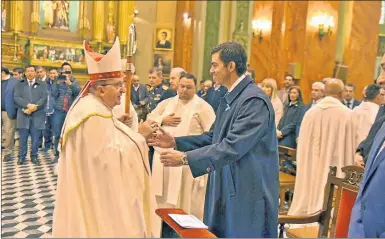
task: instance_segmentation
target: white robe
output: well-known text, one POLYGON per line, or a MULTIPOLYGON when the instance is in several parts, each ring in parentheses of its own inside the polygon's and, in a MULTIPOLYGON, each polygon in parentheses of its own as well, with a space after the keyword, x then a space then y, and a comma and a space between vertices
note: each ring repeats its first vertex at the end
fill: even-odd
POLYGON ((360 143, 364 140, 365 140, 375 120, 380 107, 379 105, 372 102, 362 102, 359 106, 354 108, 353 111, 353 118, 355 122, 355 129, 356 133, 355 140, 355 148, 357 148, 360 143))
POLYGON ((106 106, 94 95, 88 94, 82 98, 78 99, 71 108, 68 114, 63 127, 61 141, 61 152, 58 167, 58 180, 55 207, 53 218, 53 237, 76 237, 80 238, 117 237, 158 237, 159 233, 153 229, 156 218, 155 211, 156 201, 151 189, 149 164, 148 159, 148 148, 144 138, 113 117, 111 109, 106 106))
MULTIPOLYGON (((206 185, 208 176, 206 175, 194 179, 188 166, 178 167, 165 167, 160 163, 160 151, 173 149, 163 149, 155 148, 152 172, 152 179, 155 195, 156 193, 157 203, 159 208, 181 208, 187 213, 195 215, 198 219, 203 219, 203 215, 206 185)), ((177 127, 163 126, 164 129, 176 137, 179 136, 198 135, 210 129, 215 119, 215 113, 212 107, 206 101, 195 95, 193 99, 188 102, 182 102, 177 94, 177 96, 167 99, 159 103, 157 107, 148 115, 148 119, 156 120, 160 125, 163 118, 173 113, 177 116, 181 117, 181 122, 177 127)))
POLYGON ((329 167, 333 165, 337 167, 337 176, 341 177, 342 173, 341 168, 348 165, 352 165, 354 161, 353 158, 355 150, 354 143, 354 124, 352 118, 352 111, 341 103, 338 99, 329 96, 324 98, 317 104, 307 111, 304 117, 300 128, 297 152, 297 170, 293 201, 289 210, 288 215, 306 215, 314 213, 322 209, 324 196, 324 189, 326 184, 329 171, 329 167))
MULTIPOLYGON (((126 95, 124 94, 122 94, 121 99, 121 104, 114 107, 112 111, 114 116, 117 118, 120 118, 125 112, 125 103, 126 95)), ((139 123, 138 120, 138 116, 133 106, 131 100, 130 103, 130 115, 132 115, 133 119, 132 118, 133 122, 131 127, 130 127, 133 131, 138 132, 139 123)))

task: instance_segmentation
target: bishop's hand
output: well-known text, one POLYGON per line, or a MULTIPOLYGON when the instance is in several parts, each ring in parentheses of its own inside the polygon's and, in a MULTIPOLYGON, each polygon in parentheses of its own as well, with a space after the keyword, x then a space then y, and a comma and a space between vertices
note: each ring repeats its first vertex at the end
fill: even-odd
POLYGON ((138 131, 141 135, 147 139, 154 136, 152 135, 154 134, 156 130, 157 131, 159 127, 157 123, 155 121, 151 120, 148 120, 144 122, 142 120, 139 124, 139 126, 138 131))
POLYGON ((157 134, 153 137, 147 141, 149 146, 153 146, 163 148, 172 148, 176 147, 176 145, 175 138, 171 135, 165 131, 161 128, 159 128, 161 134, 157 134))

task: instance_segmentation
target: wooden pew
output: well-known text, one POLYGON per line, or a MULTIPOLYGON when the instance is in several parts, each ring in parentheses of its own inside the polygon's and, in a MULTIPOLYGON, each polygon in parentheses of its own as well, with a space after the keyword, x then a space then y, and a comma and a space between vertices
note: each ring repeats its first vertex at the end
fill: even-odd
POLYGON ((295 175, 295 170, 286 168, 285 163, 287 160, 292 162, 295 166, 296 155, 296 151, 295 149, 282 146, 278 146, 279 152, 279 158, 280 170, 279 174, 280 186, 280 205, 279 210, 281 215, 282 214, 287 213, 287 210, 284 208, 285 194, 287 191, 294 190, 295 182, 295 176, 291 175, 294 173, 295 175))
POLYGON ((162 228, 166 230, 175 232, 179 237, 184 238, 216 238, 216 236, 208 230, 204 229, 191 229, 183 228, 176 223, 169 215, 170 214, 187 214, 182 209, 160 208, 161 209, 156 209, 156 213, 162 220, 162 228))
POLYGON ((351 213, 356 198, 359 190, 359 185, 363 178, 364 169, 356 166, 347 166, 342 168, 342 170, 345 174, 344 178, 340 178, 336 177, 337 168, 331 165, 327 182, 325 186, 325 192, 323 206, 322 210, 311 215, 297 216, 283 215, 279 215, 280 232, 279 237, 283 239, 284 224, 305 224, 318 222, 319 226, 310 226, 302 228, 291 228, 287 230, 286 235, 291 238, 346 238, 348 235, 348 231, 351 213))

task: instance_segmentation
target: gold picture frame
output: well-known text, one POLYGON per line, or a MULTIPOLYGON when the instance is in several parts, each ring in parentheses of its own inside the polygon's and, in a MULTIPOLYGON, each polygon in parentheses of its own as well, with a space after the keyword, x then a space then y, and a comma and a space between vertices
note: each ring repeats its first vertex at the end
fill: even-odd
POLYGON ((173 54, 172 52, 156 51, 153 55, 153 66, 158 68, 162 70, 163 76, 167 77, 168 76, 170 75, 171 70, 173 66, 173 54))
POLYGON ((84 52, 82 43, 71 43, 63 41, 58 40, 46 39, 35 39, 30 39, 30 53, 31 65, 35 65, 51 67, 56 67, 60 68, 63 63, 66 62, 70 63, 73 69, 87 69, 86 65, 85 60, 84 52))
POLYGON ((166 26, 158 26, 155 28, 154 35, 154 39, 153 44, 154 50, 163 51, 173 51, 174 47, 174 37, 175 33, 174 28, 166 26))

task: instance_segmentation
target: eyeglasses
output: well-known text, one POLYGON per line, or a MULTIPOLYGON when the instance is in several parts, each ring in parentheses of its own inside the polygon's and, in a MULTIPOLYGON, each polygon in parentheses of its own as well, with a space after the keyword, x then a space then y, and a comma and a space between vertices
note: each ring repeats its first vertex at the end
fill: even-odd
POLYGON ((100 85, 102 86, 106 86, 111 85, 115 87, 116 88, 122 88, 124 86, 124 82, 116 82, 118 83, 104 84, 100 85))

